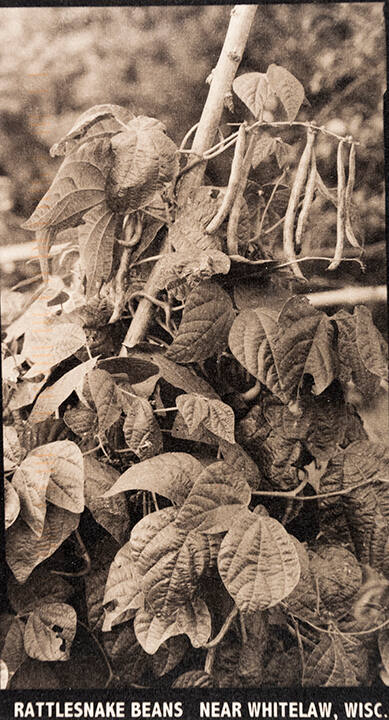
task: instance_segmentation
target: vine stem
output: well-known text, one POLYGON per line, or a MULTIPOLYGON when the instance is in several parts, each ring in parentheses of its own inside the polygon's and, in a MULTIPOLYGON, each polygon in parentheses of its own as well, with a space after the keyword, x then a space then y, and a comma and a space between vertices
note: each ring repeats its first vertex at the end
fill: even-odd
MULTIPOLYGON (((316 494, 308 496, 298 496, 295 494, 296 490, 290 491, 252 491, 252 495, 259 496, 282 497, 299 501, 310 501, 335 496, 344 495, 366 485, 373 484, 377 480, 373 480, 364 480, 359 483, 352 486, 353 487, 346 488, 336 491, 331 491, 319 494, 316 494)), ((387 482, 389 481, 382 479, 381 482, 387 482)))
POLYGON ((214 639, 202 645, 202 649, 210 649, 215 647, 219 644, 226 634, 230 626, 238 613, 238 609, 236 605, 235 605, 227 617, 219 632, 214 639))
MULTIPOLYGON (((225 96, 229 92, 244 51, 250 30, 256 11, 256 5, 242 5, 234 5, 231 14, 230 22, 218 62, 212 76, 212 80, 209 91, 196 132, 192 146, 192 154, 201 156, 210 146, 214 140, 221 119, 225 96)), ((153 305, 147 298, 142 298, 138 305, 136 312, 124 339, 120 353, 121 357, 127 355, 127 347, 131 348, 143 340, 152 317, 153 305)), ((180 206, 184 205, 192 189, 201 185, 205 170, 206 160, 193 167, 182 179, 178 191, 178 202, 180 206)), ((155 297, 159 291, 159 262, 153 268, 147 281, 144 290, 149 296, 155 297)), ((166 253, 169 248, 169 241, 166 237, 159 252, 166 253)))

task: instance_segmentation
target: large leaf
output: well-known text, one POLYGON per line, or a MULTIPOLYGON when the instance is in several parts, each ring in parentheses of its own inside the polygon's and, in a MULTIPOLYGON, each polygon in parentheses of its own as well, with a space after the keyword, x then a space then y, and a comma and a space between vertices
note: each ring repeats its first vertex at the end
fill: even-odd
POLYGON ((203 469, 201 462, 189 454, 176 452, 161 454, 132 466, 124 472, 110 490, 106 494, 106 498, 127 490, 146 490, 157 493, 168 498, 176 504, 181 505, 188 494, 195 480, 203 469))
POLYGON ((112 267, 114 244, 118 233, 120 237, 121 228, 115 215, 104 200, 92 208, 83 216, 83 224, 78 226, 78 234, 80 254, 80 265, 86 280, 86 297, 89 298, 99 291, 102 282, 109 279, 112 267))
POLYGON ((81 144, 96 138, 101 138, 110 137, 123 130, 123 125, 131 121, 134 117, 133 113, 129 110, 120 106, 112 104, 101 104, 90 108, 80 116, 72 127, 64 137, 50 149, 51 157, 67 155, 77 148, 81 144))
POLYGON ((5 514, 4 518, 5 522, 5 529, 8 529, 16 520, 19 514, 20 510, 20 500, 18 494, 12 484, 5 477, 4 482, 4 498, 5 514))
POLYGON ((202 532, 218 533, 228 530, 234 517, 247 506, 251 498, 251 491, 249 486, 241 473, 233 469, 226 463, 222 461, 210 465, 202 471, 178 513, 176 521, 177 527, 187 532, 195 529, 202 532))
POLYGON ((276 519, 252 513, 247 510, 245 514, 241 513, 234 521, 222 542, 218 558, 219 573, 227 589, 242 612, 251 613, 274 606, 290 594, 299 581, 300 573, 300 564, 295 545, 291 537, 276 519))
POLYGON ((166 135, 164 125, 157 120, 142 116, 138 116, 128 123, 127 128, 113 137, 111 141, 112 166, 108 174, 106 188, 108 205, 115 212, 124 213, 132 212, 150 203, 156 192, 162 188, 164 184, 172 180, 178 169, 177 148, 171 139, 166 135))
POLYGON ((307 659, 304 669, 302 681, 303 686, 330 687, 344 687, 357 686, 358 684, 353 665, 346 653, 341 636, 332 634, 322 634, 319 642, 307 659))
POLYGON ((239 75, 233 82, 232 88, 236 94, 245 104, 250 110, 257 120, 264 108, 269 92, 269 83, 268 78, 264 73, 254 72, 239 75))
POLYGON ((24 637, 25 650, 30 657, 43 661, 52 661, 56 660, 65 661, 69 659, 71 646, 76 632, 77 618, 76 612, 70 605, 63 603, 43 603, 32 612, 27 621, 24 637))
POLYGON ((6 556, 7 562, 15 577, 21 583, 25 582, 35 567, 52 555, 55 551, 78 526, 79 522, 79 515, 55 506, 49 505, 47 509, 45 523, 42 534, 39 539, 20 517, 9 529, 6 538, 6 556))
POLYGON ((204 397, 200 395, 192 393, 180 395, 176 398, 176 404, 187 425, 190 435, 201 425, 210 430, 213 434, 230 443, 234 443, 234 426, 235 418, 232 408, 218 399, 204 397))
POLYGON ((126 405, 126 417, 123 426, 123 432, 126 443, 131 451, 141 460, 148 459, 162 451, 163 445, 162 434, 150 403, 144 398, 133 397, 126 405))
POLYGON ((231 300, 227 293, 215 283, 211 281, 206 281, 191 291, 187 300, 178 332, 172 344, 168 349, 166 355, 169 359, 179 362, 185 363, 202 361, 216 353, 222 351, 226 347, 229 330, 234 318, 234 313, 231 300))
POLYGON ((367 370, 373 374, 381 378, 387 379, 388 373, 387 345, 383 337, 373 323, 371 312, 366 306, 357 306, 354 312, 356 320, 356 342, 359 354, 367 370))
POLYGON ((127 542, 119 551, 116 555, 110 567, 106 584, 103 605, 108 605, 105 609, 105 616, 103 626, 103 631, 108 631, 117 624, 129 619, 134 616, 137 609, 143 607, 144 599, 139 580, 135 572, 135 567, 133 558, 131 553, 130 542, 127 542))
POLYGON ((30 423, 36 423, 41 422, 48 418, 66 400, 76 387, 82 387, 85 376, 95 365, 97 358, 93 358, 83 363, 82 363, 66 373, 52 385, 46 388, 39 396, 34 406, 29 418, 30 423))
POLYGON ((85 489, 85 503, 96 521, 116 539, 119 544, 123 544, 129 535, 130 525, 130 520, 126 502, 124 495, 119 494, 113 498, 108 498, 103 495, 108 491, 118 479, 119 473, 111 466, 100 462, 91 456, 85 456, 84 461, 85 489))
POLYGON ((307 299, 301 296, 295 296, 286 302, 279 315, 276 346, 276 352, 281 384, 289 398, 294 397, 303 380, 305 375, 311 375, 314 383, 314 391, 316 395, 321 394, 331 383, 335 375, 335 365, 332 347, 334 333, 332 324, 326 315, 312 306, 307 299))
POLYGON ((383 358, 382 347, 378 349, 379 339, 365 313, 355 310, 353 316, 344 310, 339 310, 332 318, 336 323, 338 332, 337 343, 337 350, 340 363, 340 379, 345 383, 351 379, 364 397, 368 400, 377 394, 380 382, 379 378, 382 368, 383 358))
POLYGON ((41 372, 47 372, 47 370, 70 356, 82 347, 86 342, 86 336, 84 330, 78 325, 71 323, 59 323, 54 321, 50 322, 49 319, 42 318, 26 331, 23 347, 23 356, 37 366, 35 376, 41 372))
POLYGON ((111 376, 106 370, 95 369, 88 373, 88 383, 91 394, 97 410, 99 428, 99 432, 103 433, 113 425, 120 417, 122 410, 122 406, 116 384, 111 376))
POLYGON ((27 456, 16 471, 13 478, 12 487, 17 494, 20 504, 20 516, 38 537, 42 534, 46 513, 46 493, 48 484, 50 477, 50 466, 45 456, 45 449, 42 456, 42 449, 38 448, 27 456))
POLYGON ((158 367, 160 375, 167 383, 188 393, 197 393, 206 397, 211 397, 218 398, 218 395, 210 384, 200 377, 191 369, 180 365, 170 360, 153 346, 144 344, 141 348, 129 349, 130 362, 137 361, 137 356, 151 360, 158 367))
POLYGON ((55 505, 69 511, 77 514, 82 512, 84 508, 84 474, 83 457, 81 451, 74 442, 67 440, 55 442, 42 446, 33 452, 38 454, 48 462, 50 469, 50 477, 46 493, 46 499, 55 505))
POLYGON ((168 638, 178 635, 187 634, 194 648, 200 647, 207 642, 211 633, 211 617, 205 602, 199 598, 194 598, 191 602, 187 602, 183 607, 179 609, 175 618, 169 617, 158 617, 146 610, 138 610, 137 614, 134 621, 134 629, 138 640, 146 652, 153 655, 168 638))
POLYGON ((229 345, 232 352, 237 359, 253 376, 257 378, 282 400, 286 401, 287 395, 281 382, 280 370, 278 365, 279 361, 276 349, 277 329, 277 314, 272 310, 265 308, 247 309, 240 313, 233 323, 229 335, 229 345))
POLYGON ((304 89, 300 81, 287 70, 281 66, 272 63, 268 68, 266 73, 267 79, 272 90, 279 98, 286 111, 289 122, 293 122, 297 115, 305 95, 304 89))

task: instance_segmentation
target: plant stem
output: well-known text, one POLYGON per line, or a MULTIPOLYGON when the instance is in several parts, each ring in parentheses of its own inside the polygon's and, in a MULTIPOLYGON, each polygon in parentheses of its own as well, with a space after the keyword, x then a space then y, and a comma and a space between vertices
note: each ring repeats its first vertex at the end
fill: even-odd
MULTIPOLYGON (((214 140, 222 114, 225 95, 229 92, 244 51, 250 30, 256 11, 256 5, 236 5, 231 12, 231 18, 221 53, 214 72, 207 99, 196 132, 192 147, 193 154, 202 155, 210 146, 214 140)), ((127 355, 127 347, 132 348, 141 341, 144 337, 152 317, 153 305, 147 298, 143 298, 139 303, 135 314, 124 340, 120 355, 127 355)), ((186 201, 192 189, 201 185, 205 171, 206 161, 202 161, 182 178, 178 192, 178 203, 182 206, 186 201)), ((149 296, 155 297, 159 291, 159 263, 155 263, 144 289, 149 296)), ((165 253, 169 248, 169 242, 167 237, 161 247, 161 253, 165 253)))

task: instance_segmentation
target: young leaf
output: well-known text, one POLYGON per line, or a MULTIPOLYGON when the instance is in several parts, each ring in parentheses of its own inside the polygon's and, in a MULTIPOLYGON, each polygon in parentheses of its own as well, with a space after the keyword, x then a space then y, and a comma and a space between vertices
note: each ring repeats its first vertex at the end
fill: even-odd
POLYGON ((126 399, 130 400, 126 405, 125 409, 126 415, 123 426, 123 432, 126 443, 131 451, 141 460, 147 459, 159 454, 162 450, 163 446, 162 434, 150 403, 146 399, 136 397, 130 398, 126 395, 126 399))
POLYGON ((76 611, 71 606, 64 603, 44 603, 32 612, 27 621, 24 637, 24 644, 26 652, 30 657, 43 661, 52 661, 56 660, 65 661, 69 659, 71 646, 76 633, 77 619, 76 611))
POLYGON ((242 100, 252 113, 257 120, 264 108, 269 92, 269 84, 267 75, 259 72, 252 72, 243 74, 234 79, 232 87, 237 96, 242 100))
POLYGON ((105 610, 105 616, 102 631, 109 631, 117 624, 129 619, 135 615, 137 609, 143 607, 144 599, 139 580, 135 572, 135 568, 134 561, 131 554, 130 542, 127 542, 119 551, 116 555, 110 567, 106 584, 103 605, 110 605, 105 610))
POLYGON ((29 420, 32 424, 44 421, 66 400, 76 387, 81 386, 86 375, 95 365, 97 358, 93 358, 73 368, 66 373, 52 385, 46 388, 39 396, 30 415, 29 420))
POLYGON ((20 510, 20 502, 18 494, 12 484, 5 478, 4 481, 4 494, 5 516, 5 529, 8 529, 16 520, 19 514, 20 510))
POLYGON ((304 670, 302 681, 302 685, 306 687, 312 686, 321 687, 349 687, 358 685, 353 666, 345 651, 341 637, 333 634, 322 634, 319 642, 307 659, 304 670))
POLYGON ((106 498, 128 490, 146 490, 157 493, 168 498, 176 504, 181 505, 188 494, 195 480, 203 469, 201 463, 190 454, 173 452, 161 454, 132 466, 119 477, 117 481, 105 495, 106 498))
POLYGON ((108 280, 111 273, 115 240, 121 229, 116 216, 104 201, 91 208, 83 217, 83 222, 78 228, 78 233, 80 256, 80 265, 86 280, 86 299, 90 298, 100 289, 102 282, 108 280))
POLYGON ((177 406, 187 425, 190 435, 201 425, 202 425, 218 437, 233 444, 235 442, 234 433, 234 426, 235 418, 232 408, 224 403, 220 400, 211 398, 207 398, 197 394, 187 393, 188 394, 179 395, 176 399, 177 406))
POLYGON ((47 509, 45 523, 42 535, 38 538, 20 517, 7 531, 6 550, 6 558, 9 566, 18 582, 22 583, 26 581, 34 568, 53 554, 55 551, 78 526, 80 516, 50 504, 47 509))
POLYGON ((88 373, 88 383, 91 394, 97 410, 99 427, 99 432, 103 433, 113 425, 120 417, 122 410, 122 406, 117 387, 112 377, 108 372, 98 369, 94 369, 88 373))
POLYGON ((241 513, 232 523, 228 532, 222 542, 218 558, 219 573, 225 585, 241 612, 251 613, 274 606, 290 594, 299 581, 300 573, 300 564, 297 552, 291 537, 276 519, 252 513, 247 510, 245 514, 241 513))
POLYGON ((113 137, 110 144, 112 157, 112 166, 108 174, 106 188, 108 206, 116 213, 126 213, 133 212, 151 202, 157 191, 162 189, 165 184, 173 179, 178 170, 177 147, 166 134, 164 125, 154 118, 139 116, 128 123, 127 128, 113 137))
POLYGON ((26 331, 23 347, 23 356, 37 366, 35 376, 41 372, 46 372, 52 367, 73 354, 83 346, 86 342, 86 336, 84 330, 77 325, 72 323, 58 323, 41 320, 38 327, 37 324, 26 331))
POLYGON ((112 136, 123 130, 123 126, 129 122, 134 118, 134 114, 129 110, 118 105, 102 104, 90 108, 80 116, 70 130, 59 142, 54 144, 50 150, 51 157, 67 155, 72 152, 81 144, 97 138, 101 139, 112 136))
POLYGON ((228 530, 234 517, 247 506, 251 498, 251 489, 241 474, 222 461, 210 465, 202 471, 177 515, 176 526, 188 533, 194 529, 201 532, 218 533, 228 530))
POLYGON ((120 474, 114 468, 107 464, 102 463, 90 456, 85 456, 84 461, 85 489, 85 504, 88 508, 96 521, 116 539, 119 544, 123 544, 129 535, 130 527, 130 520, 126 502, 124 495, 119 494, 113 498, 106 498, 104 495, 113 485, 117 480, 120 474))
POLYGON ((229 330, 234 318, 234 313, 231 300, 225 291, 212 281, 207 281, 192 290, 187 299, 180 326, 177 334, 172 344, 168 349, 166 353, 167 358, 182 363, 199 362, 222 350, 226 347, 229 330))
POLYGON ((294 122, 305 96, 304 89, 300 81, 284 68, 275 64, 271 64, 267 70, 266 76, 271 89, 279 98, 286 111, 289 122, 294 122))

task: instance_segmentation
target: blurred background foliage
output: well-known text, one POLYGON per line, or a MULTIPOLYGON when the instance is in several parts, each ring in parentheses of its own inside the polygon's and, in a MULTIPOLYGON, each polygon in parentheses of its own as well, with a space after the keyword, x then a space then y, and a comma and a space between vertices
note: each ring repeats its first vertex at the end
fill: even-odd
MULTIPOLYGON (((77 116, 91 105, 108 102, 128 106, 137 113, 157 117, 166 124, 170 136, 179 144, 188 128, 198 121, 208 90, 206 79, 217 61, 228 23, 230 6, 4 8, 0 10, 0 206, 9 218, 2 226, 2 243, 13 243, 32 237, 19 229, 20 220, 29 216, 49 185, 60 163, 49 156, 49 147, 70 128, 77 116)), ((303 83, 311 106, 303 108, 301 119, 312 119, 339 134, 352 134, 359 142, 355 196, 366 244, 380 242, 384 239, 383 93, 385 88, 385 47, 383 3, 260 5, 239 72, 265 71, 272 61, 287 68, 303 83)), ((330 138, 320 138, 318 144, 318 167, 328 185, 336 185, 336 146, 330 138)), ((315 240, 322 246, 334 245, 335 209, 322 202, 320 209, 320 231, 315 240)), ((225 183, 228 165, 223 157, 210 172, 212 182, 225 183)), ((287 142, 301 141, 295 148, 301 149, 305 137, 293 130, 286 133, 287 142)), ((378 274, 373 282, 385 282, 383 257, 372 270, 378 274)), ((243 119, 225 110, 225 122, 243 119)), ((269 109, 266 119, 280 119, 278 111, 269 109)))

